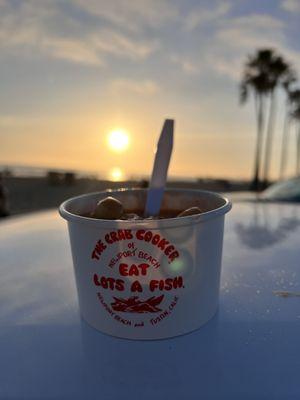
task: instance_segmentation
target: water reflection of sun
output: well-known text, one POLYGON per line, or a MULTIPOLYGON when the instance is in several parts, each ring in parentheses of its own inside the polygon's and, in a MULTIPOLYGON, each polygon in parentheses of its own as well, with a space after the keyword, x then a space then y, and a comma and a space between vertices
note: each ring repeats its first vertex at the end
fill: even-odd
POLYGON ((124 174, 121 168, 117 167, 115 167, 111 169, 110 174, 110 179, 115 182, 121 181, 124 177, 124 174))
POLYGON ((117 152, 122 152, 126 150, 128 148, 129 144, 129 136, 128 134, 125 130, 121 129, 117 129, 112 131, 108 134, 107 141, 108 145, 111 150, 117 152))

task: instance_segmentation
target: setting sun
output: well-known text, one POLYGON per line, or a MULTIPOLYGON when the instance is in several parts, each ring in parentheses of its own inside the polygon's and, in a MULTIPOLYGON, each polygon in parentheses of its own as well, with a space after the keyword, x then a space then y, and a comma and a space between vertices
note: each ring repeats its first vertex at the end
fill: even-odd
POLYGON ((112 131, 111 131, 108 136, 108 144, 111 150, 115 151, 116 152, 122 152, 126 150, 128 148, 129 144, 129 138, 128 134, 125 130, 121 129, 117 129, 112 131))

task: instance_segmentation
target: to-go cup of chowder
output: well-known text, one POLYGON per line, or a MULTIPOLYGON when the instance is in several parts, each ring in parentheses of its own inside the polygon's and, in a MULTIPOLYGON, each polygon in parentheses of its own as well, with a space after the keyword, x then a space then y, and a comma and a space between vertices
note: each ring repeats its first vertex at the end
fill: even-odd
POLYGON ((217 309, 218 303, 223 239, 224 217, 231 208, 231 203, 224 197, 216 193, 198 190, 165 189, 160 216, 155 218, 143 218, 147 189, 121 189, 114 191, 107 191, 79 196, 65 201, 59 208, 61 216, 67 219, 81 316, 92 326, 103 333, 122 338, 151 340, 168 338, 187 333, 199 328, 212 318, 217 309))

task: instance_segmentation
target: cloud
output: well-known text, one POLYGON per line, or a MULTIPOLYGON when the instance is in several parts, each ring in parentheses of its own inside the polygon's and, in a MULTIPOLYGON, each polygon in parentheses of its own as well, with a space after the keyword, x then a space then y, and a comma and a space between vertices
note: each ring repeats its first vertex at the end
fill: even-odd
POLYGON ((183 72, 190 75, 194 74, 198 74, 200 71, 200 70, 199 66, 189 59, 184 58, 184 56, 175 54, 174 54, 172 55, 171 55, 170 59, 173 63, 177 65, 181 68, 183 72))
MULTIPOLYGON (((198 26, 197 37, 193 31, 185 31, 184 34, 190 38, 193 34, 193 46, 189 48, 184 48, 182 55, 177 52, 171 57, 171 61, 180 66, 185 73, 201 73, 201 79, 211 80, 215 77, 224 77, 228 80, 237 82, 240 78, 244 61, 248 54, 253 52, 255 49, 267 46, 277 49, 288 57, 290 49, 286 42, 285 24, 279 19, 267 14, 249 14, 236 17, 230 17, 224 14, 210 24, 210 30, 207 34, 207 27, 198 26), (205 34, 201 35, 203 30, 205 34)), ((298 59, 295 50, 292 55, 293 60, 298 59)), ((223 14, 227 10, 223 7, 223 14)))
POLYGON ((241 68, 243 61, 244 57, 240 56, 235 56, 231 53, 229 57, 227 55, 217 54, 208 54, 206 61, 207 65, 210 66, 211 70, 216 72, 220 75, 227 77, 234 81, 239 81, 241 73, 241 68))
MULTIPOLYGON (((90 0, 30 0, 22 1, 0 0, 0 51, 14 52, 21 58, 23 54, 67 61, 71 63, 95 67, 111 67, 112 74, 127 61, 126 68, 145 67, 145 71, 156 74, 157 67, 162 75, 167 73, 170 81, 176 76, 169 73, 171 61, 178 78, 187 79, 183 82, 191 81, 190 76, 200 74, 202 79, 220 75, 238 81, 245 57, 256 48, 266 46, 275 48, 288 56, 295 64, 299 66, 299 53, 291 48, 287 40, 286 26, 283 21, 269 14, 247 14, 235 17, 229 13, 235 4, 232 0, 223 2, 207 2, 207 6, 202 2, 191 9, 193 1, 185 7, 181 6, 181 17, 177 5, 170 0, 90 0)), ((150 81, 141 81, 135 86, 132 81, 120 79, 112 86, 119 89, 123 87, 135 93, 151 94, 157 91, 157 85, 150 81)), ((296 3, 291 0, 282 1, 281 5, 292 9, 296 3)), ((118 71, 117 76, 124 73, 118 71)))
POLYGON ((221 17, 227 15, 232 6, 229 2, 221 2, 215 7, 217 8, 209 9, 203 7, 192 10, 187 16, 184 22, 184 26, 186 30, 191 30, 206 23, 210 23, 217 20, 221 17))
POLYGON ((193 63, 187 60, 181 60, 180 64, 184 72, 186 72, 188 74, 195 74, 199 73, 199 68, 193 63))
POLYGON ((231 46, 246 48, 260 47, 268 45, 272 45, 279 42, 282 42, 284 38, 284 34, 282 30, 284 26, 283 22, 268 15, 261 15, 257 14, 244 17, 237 18, 226 21, 218 31, 217 36, 220 41, 231 46))
MULTIPOLYGON (((16 118, 13 116, 9 115, 5 116, 6 115, 0 115, 0 127, 3 128, 8 128, 6 127, 14 126, 15 122, 16 122, 16 118)), ((1 6, 1 1, 0 4, 1 6)))
POLYGON ((147 57, 152 53, 158 48, 158 43, 153 41, 149 41, 145 42, 127 37, 111 30, 102 30, 94 33, 90 35, 90 40, 93 45, 98 51, 112 54, 116 56, 120 56, 131 59, 143 59, 147 57))
POLYGON ((300 12, 300 4, 299 0, 283 0, 281 4, 281 8, 285 10, 286 11, 294 13, 300 12))
POLYGON ((100 17, 119 26, 135 30, 147 27, 157 28, 163 24, 176 20, 179 16, 179 12, 174 2, 166 0, 145 0, 115 0, 111 1, 103 0, 72 0, 72 2, 78 5, 83 10, 92 15, 100 17))
POLYGON ((53 38, 44 38, 41 42, 41 51, 56 58, 63 59, 71 62, 84 64, 89 65, 103 65, 104 63, 101 57, 93 46, 91 46, 83 41, 77 40, 57 38, 51 37, 53 38))
POLYGON ((3 128, 3 130, 0 134, 0 135, 5 132, 4 129, 17 128, 23 129, 26 128, 32 128, 32 126, 36 125, 41 122, 42 119, 41 116, 37 117, 25 116, 20 116, 20 114, 7 114, 9 115, 0 114, 0 128, 3 128))
POLYGON ((256 48, 269 47, 280 50, 283 48, 283 53, 286 53, 287 46, 285 42, 284 23, 281 21, 271 16, 263 14, 253 14, 251 15, 228 19, 221 22, 216 30, 208 51, 206 55, 206 60, 213 70, 220 74, 237 81, 240 77, 242 65, 247 54, 252 53, 256 48))
POLYGON ((139 81, 135 80, 125 79, 120 78, 120 79, 113 80, 111 83, 111 91, 116 94, 129 92, 140 95, 153 95, 159 92, 160 90, 159 86, 154 81, 148 80, 143 80, 139 81))
POLYGON ((143 40, 136 35, 119 31, 110 27, 105 27, 101 24, 92 24, 73 18, 65 11, 60 8, 58 1, 51 1, 45 0, 41 2, 34 0, 29 0, 16 7, 2 0, 0 19, 0 47, 20 53, 20 50, 48 56, 53 58, 65 60, 70 62, 97 66, 101 66, 105 64, 109 56, 111 56, 133 60, 144 60, 158 48, 158 43, 154 41, 143 40))
POLYGON ((294 50, 289 48, 285 48, 284 50, 284 54, 288 62, 289 62, 292 64, 296 71, 300 72, 300 52, 298 52, 294 50))

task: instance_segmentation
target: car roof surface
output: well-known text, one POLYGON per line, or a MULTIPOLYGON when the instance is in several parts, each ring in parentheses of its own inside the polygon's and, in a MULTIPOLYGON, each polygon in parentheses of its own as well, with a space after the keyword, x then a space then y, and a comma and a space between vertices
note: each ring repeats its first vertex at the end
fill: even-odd
POLYGON ((0 354, 0 399, 167 399, 300 399, 299 371, 300 367, 300 297, 293 295, 300 292, 299 260, 300 256, 300 206, 296 204, 268 204, 251 202, 234 204, 232 210, 226 217, 219 311, 211 321, 195 332, 172 339, 152 341, 131 341, 107 336, 88 326, 79 316, 76 290, 66 224, 55 210, 6 219, 0 223, 0 354), (291 293, 288 297, 282 296, 282 292, 291 293))

